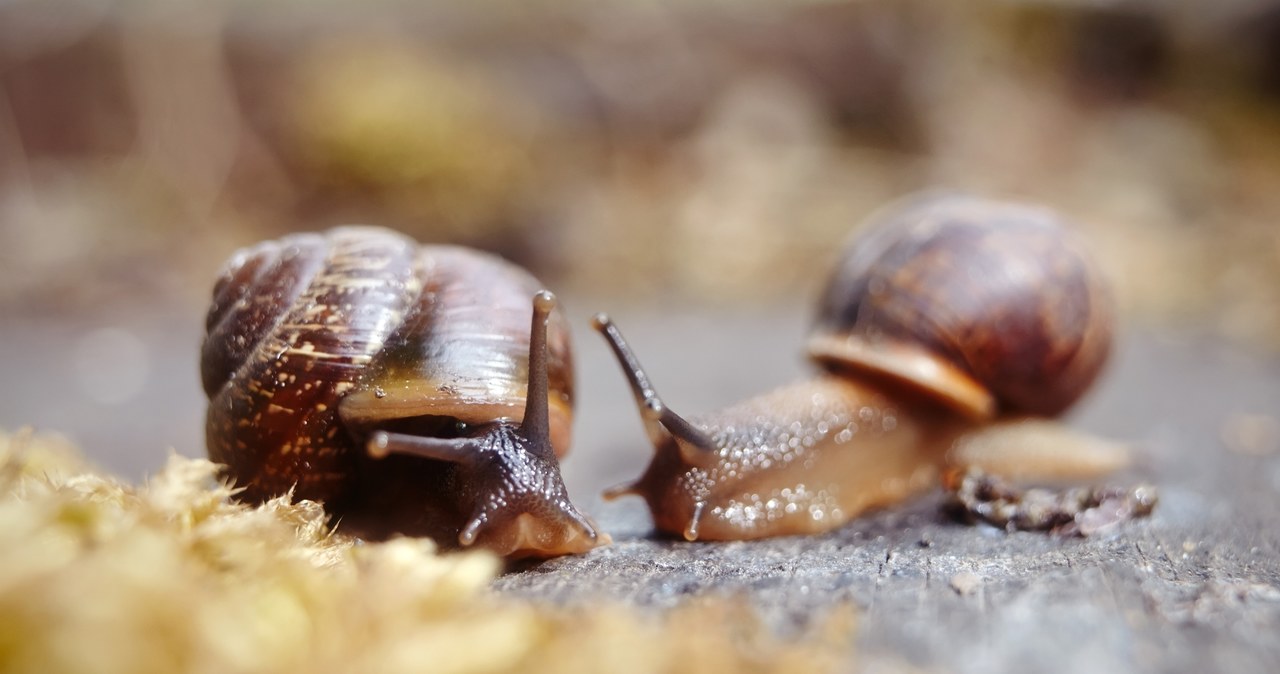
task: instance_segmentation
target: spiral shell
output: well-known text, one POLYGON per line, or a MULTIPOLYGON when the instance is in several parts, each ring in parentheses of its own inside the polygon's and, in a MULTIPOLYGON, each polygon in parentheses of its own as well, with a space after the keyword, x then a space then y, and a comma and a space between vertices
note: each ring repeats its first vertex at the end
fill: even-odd
POLYGON ((1063 220, 1044 208, 955 195, 929 195, 890 207, 869 222, 840 262, 826 287, 809 344, 810 356, 828 368, 878 374, 922 390, 974 418, 988 418, 1004 412, 1054 416, 1069 407, 1087 390, 1105 364, 1110 350, 1114 308, 1094 262, 1063 220))

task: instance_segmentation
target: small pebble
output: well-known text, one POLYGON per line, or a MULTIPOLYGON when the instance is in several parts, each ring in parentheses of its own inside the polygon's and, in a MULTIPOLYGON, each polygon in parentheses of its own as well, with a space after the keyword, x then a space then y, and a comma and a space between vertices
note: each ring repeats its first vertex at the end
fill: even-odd
POLYGON ((968 571, 963 571, 952 576, 949 582, 952 589, 962 596, 966 596, 970 595, 982 585, 982 581, 975 573, 968 571))

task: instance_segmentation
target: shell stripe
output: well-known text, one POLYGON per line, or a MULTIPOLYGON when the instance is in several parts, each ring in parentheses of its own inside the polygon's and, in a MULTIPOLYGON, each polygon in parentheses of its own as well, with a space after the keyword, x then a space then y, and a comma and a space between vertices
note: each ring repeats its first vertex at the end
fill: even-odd
POLYGON ((296 484, 296 497, 324 500, 338 497, 341 478, 353 461, 332 401, 354 388, 365 366, 417 299, 422 286, 414 272, 415 244, 388 231, 378 236, 355 236, 351 230, 336 230, 327 237, 328 254, 296 295, 272 294, 271 275, 286 271, 289 253, 297 248, 282 240, 283 253, 265 267, 251 290, 245 291, 252 302, 273 305, 278 319, 211 402, 208 431, 210 448, 221 447, 214 459, 229 464, 247 489, 246 499, 285 492, 296 484), (237 380, 250 383, 244 387, 230 385, 237 380), (215 441, 215 436, 235 439, 231 442, 215 441), (267 295, 259 294, 259 286, 266 286, 267 295))

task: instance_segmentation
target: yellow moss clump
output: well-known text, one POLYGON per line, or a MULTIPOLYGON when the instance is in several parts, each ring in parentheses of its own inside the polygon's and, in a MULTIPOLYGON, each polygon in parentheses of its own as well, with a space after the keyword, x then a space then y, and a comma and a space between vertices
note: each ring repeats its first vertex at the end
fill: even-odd
POLYGON ((493 594, 486 586, 499 570, 498 560, 485 553, 438 555, 430 541, 409 539, 367 545, 331 532, 318 504, 279 499, 255 508, 230 501, 230 490, 213 482, 213 463, 173 456, 159 474, 138 488, 89 470, 54 438, 0 435, 0 593, 0 672, 290 672, 539 672, 819 671, 845 665, 849 615, 843 615, 800 643, 781 643, 729 601, 698 602, 659 617, 616 606, 575 609, 548 607, 493 594))

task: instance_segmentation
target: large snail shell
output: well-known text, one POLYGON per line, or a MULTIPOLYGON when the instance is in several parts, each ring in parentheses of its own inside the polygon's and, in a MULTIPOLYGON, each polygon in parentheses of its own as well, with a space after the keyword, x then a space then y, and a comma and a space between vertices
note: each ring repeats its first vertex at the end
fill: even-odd
MULTIPOLYGON (((424 246, 387 229, 348 226, 322 234, 298 234, 242 251, 229 262, 216 285, 202 352, 202 379, 210 401, 206 438, 211 459, 226 465, 246 500, 257 501, 295 489, 294 497, 330 501, 348 488, 355 463, 363 458, 365 426, 464 424, 522 418, 527 385, 531 298, 541 287, 528 273, 494 256, 449 246, 424 246)), ((560 456, 569 445, 573 377, 567 324, 557 311, 548 324, 551 440, 560 456)))
MULTIPOLYGON (((468 425, 503 420, 518 421, 523 417, 528 378, 530 299, 542 286, 523 270, 496 257, 461 247, 429 246, 419 258, 418 276, 424 285, 417 303, 366 369, 358 389, 343 398, 340 411, 347 424, 361 426, 427 415, 447 417, 468 425)), ((548 325, 549 433, 558 458, 567 452, 570 442, 573 377, 569 338, 570 329, 562 313, 552 313, 548 325)))
POLYGON ((1067 409, 1091 385, 1109 355, 1114 309, 1093 261, 1065 224, 1050 211, 1036 207, 954 195, 932 195, 898 204, 875 216, 862 231, 833 274, 822 299, 809 347, 811 357, 831 369, 873 372, 920 389, 969 416, 985 419, 1004 412, 1052 415, 1067 409))

